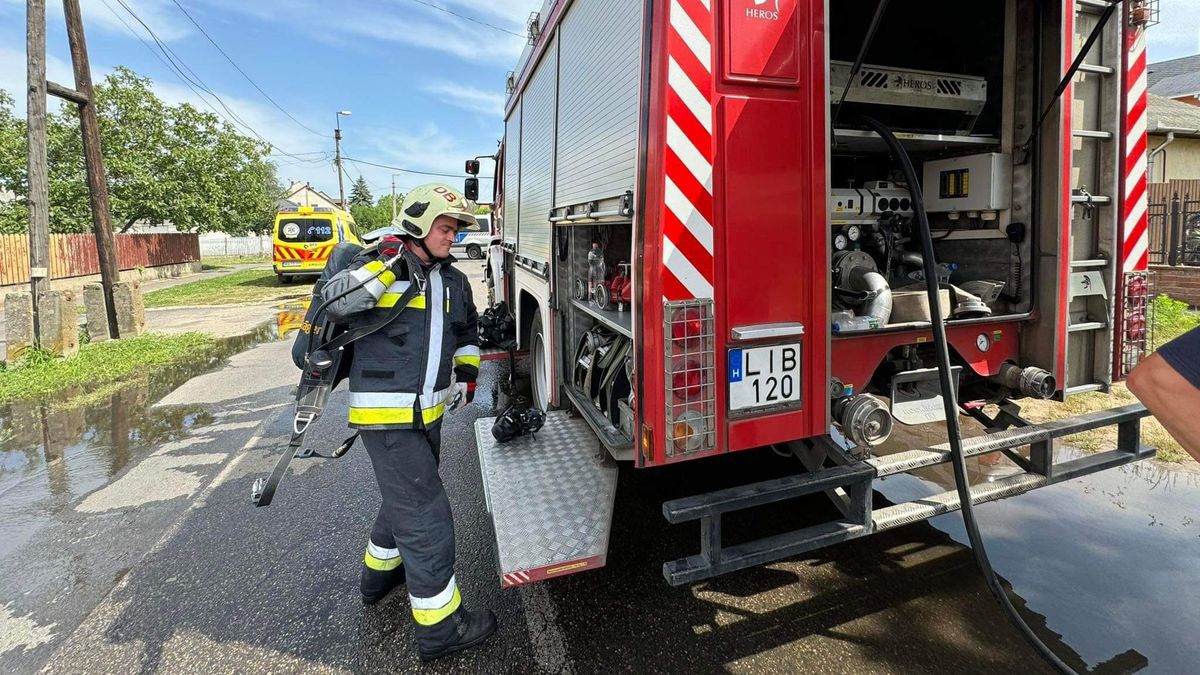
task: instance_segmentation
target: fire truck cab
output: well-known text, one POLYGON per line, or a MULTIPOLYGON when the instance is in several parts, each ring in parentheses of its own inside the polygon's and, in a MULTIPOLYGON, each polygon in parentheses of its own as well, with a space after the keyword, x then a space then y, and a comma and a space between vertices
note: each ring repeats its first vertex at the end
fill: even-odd
POLYGON ((1138 441, 1139 405, 1040 426, 1023 421, 1012 401, 1105 390, 1135 364, 1145 346, 1145 29, 1157 16, 1154 2, 1000 0, 894 3, 878 17, 875 0, 549 0, 528 22, 530 44, 508 79, 504 139, 496 158, 492 295, 514 309, 519 349, 528 354, 533 405, 550 411, 542 433, 500 445, 490 435, 491 417, 478 421, 477 434, 489 509, 494 516, 502 585, 513 586, 604 565, 618 461, 651 468, 767 446, 794 453, 804 466, 795 476, 703 494, 663 504, 669 522, 702 521, 701 553, 663 565, 669 583, 686 583, 917 521, 959 508, 955 493, 877 510, 871 508, 872 480, 949 461, 944 444, 876 456, 894 426, 944 422, 915 215, 918 189, 930 219, 960 411, 981 421, 991 434, 965 442, 969 456, 1006 450, 1024 471, 974 490, 974 501, 997 499, 1152 455, 1138 441), (820 491, 831 495, 842 516, 817 527, 723 548, 721 515, 820 491), (1054 439, 1109 424, 1121 426, 1119 448, 1073 461, 1055 461, 1054 439), (906 184, 898 162, 867 119, 893 130, 916 166, 921 185, 906 184), (1070 81, 1063 78, 1084 46, 1088 54, 1070 81))

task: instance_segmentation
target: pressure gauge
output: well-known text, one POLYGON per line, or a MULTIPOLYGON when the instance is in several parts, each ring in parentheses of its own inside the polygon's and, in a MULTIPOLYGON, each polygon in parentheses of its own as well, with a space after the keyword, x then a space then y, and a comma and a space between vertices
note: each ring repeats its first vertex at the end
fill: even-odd
POLYGON ((978 335, 976 345, 980 352, 985 352, 989 351, 992 344, 992 342, 989 336, 985 334, 978 335))
POLYGON ((849 245, 849 241, 846 235, 838 232, 834 237, 833 242, 834 249, 838 251, 843 251, 847 249, 849 245))
POLYGON ((850 225, 846 230, 846 234, 848 238, 851 242, 856 242, 860 239, 861 235, 861 227, 858 225, 850 225))

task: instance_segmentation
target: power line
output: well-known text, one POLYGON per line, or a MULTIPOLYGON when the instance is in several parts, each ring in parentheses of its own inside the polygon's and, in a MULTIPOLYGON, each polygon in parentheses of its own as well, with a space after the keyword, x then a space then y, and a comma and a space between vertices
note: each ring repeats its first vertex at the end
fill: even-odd
POLYGON ((313 134, 324 137, 325 135, 304 124, 297 119, 270 96, 231 58, 200 24, 177 0, 171 0, 221 54, 252 86, 285 115, 299 126, 313 134))
MULTIPOLYGON (((124 0, 116 0, 146 31, 166 58, 166 63, 192 92, 220 117, 224 117, 227 122, 242 126, 262 142, 284 155, 304 161, 265 138, 236 114, 186 63, 159 39, 157 35, 142 18, 135 13, 124 0), (233 120, 223 115, 195 88, 200 88, 214 98, 233 120), (196 79, 192 80, 182 71, 181 66, 189 71, 196 79)), ((105 0, 102 0, 107 8, 149 49, 153 50, 105 0)))
MULTIPOLYGON (((347 161, 357 162, 379 168, 389 169, 395 171, 430 176, 456 178, 465 178, 466 176, 462 174, 454 174, 431 172, 410 169, 371 162, 364 160, 342 156, 347 161)), ((481 179, 490 179, 494 176, 477 176, 481 179)))
POLYGON ((410 0, 413 2, 437 10, 488 28, 522 38, 526 38, 527 36, 483 21, 454 11, 426 1, 427 0, 410 0))

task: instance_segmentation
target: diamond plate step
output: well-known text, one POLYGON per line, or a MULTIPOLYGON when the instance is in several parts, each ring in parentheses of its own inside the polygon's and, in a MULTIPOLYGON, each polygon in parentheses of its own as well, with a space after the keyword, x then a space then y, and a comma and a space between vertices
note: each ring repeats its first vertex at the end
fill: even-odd
MULTIPOLYGON (((1127 406, 1095 412, 1072 418, 1012 429, 962 440, 964 456, 969 457, 1050 440, 1059 437, 1139 419, 1147 414, 1139 403, 1127 406)), ((950 458, 949 443, 944 443, 923 449, 916 449, 867 459, 866 463, 874 467, 879 477, 900 473, 948 462, 950 458)))
MULTIPOLYGON (((914 523, 960 509, 962 504, 956 491, 949 491, 940 494, 875 510, 872 515, 873 528, 876 532, 914 523)), ((1022 473, 989 483, 971 487, 971 504, 977 504, 1018 495, 1048 484, 1052 481, 1041 474, 1022 473)))
POLYGON ((500 445, 490 433, 495 417, 476 419, 475 429, 486 502, 493 521, 502 589, 601 567, 605 565, 616 487, 617 467, 585 421, 561 411, 551 411, 536 438, 525 436, 500 445))

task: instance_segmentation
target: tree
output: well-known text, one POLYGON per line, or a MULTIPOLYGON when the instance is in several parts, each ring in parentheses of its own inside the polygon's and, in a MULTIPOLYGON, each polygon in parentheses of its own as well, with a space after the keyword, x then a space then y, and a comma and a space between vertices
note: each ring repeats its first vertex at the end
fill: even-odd
MULTIPOLYGON (((221 231, 238 234, 269 228, 275 200, 283 193, 269 159, 270 145, 240 133, 229 123, 189 104, 167 105, 154 94, 150 80, 120 66, 94 88, 114 226, 124 232, 140 221, 173 224, 180 230, 221 231)), ((86 232, 92 229, 77 107, 68 104, 47 118, 51 229, 55 232, 86 232)), ((16 192, 22 207, 27 190, 23 149, 15 162, 8 161, 10 136, 11 99, 0 92, 0 185, 16 192)), ((16 231, 25 231, 26 223, 18 223, 0 206, 0 228, 20 227, 16 231)), ((24 123, 18 120, 16 134, 24 148, 24 123)))
MULTIPOLYGON (((7 197, 6 191, 18 192, 24 180, 26 168, 25 124, 13 112, 13 98, 0 89, 0 197, 7 197)), ((28 224, 28 213, 23 199, 19 198, 11 202, 0 201, 0 233, 16 233, 26 231, 28 224)))
POLYGON ((351 206, 362 206, 371 207, 374 200, 370 192, 369 187, 363 176, 360 175, 352 186, 351 194, 348 201, 351 206))

